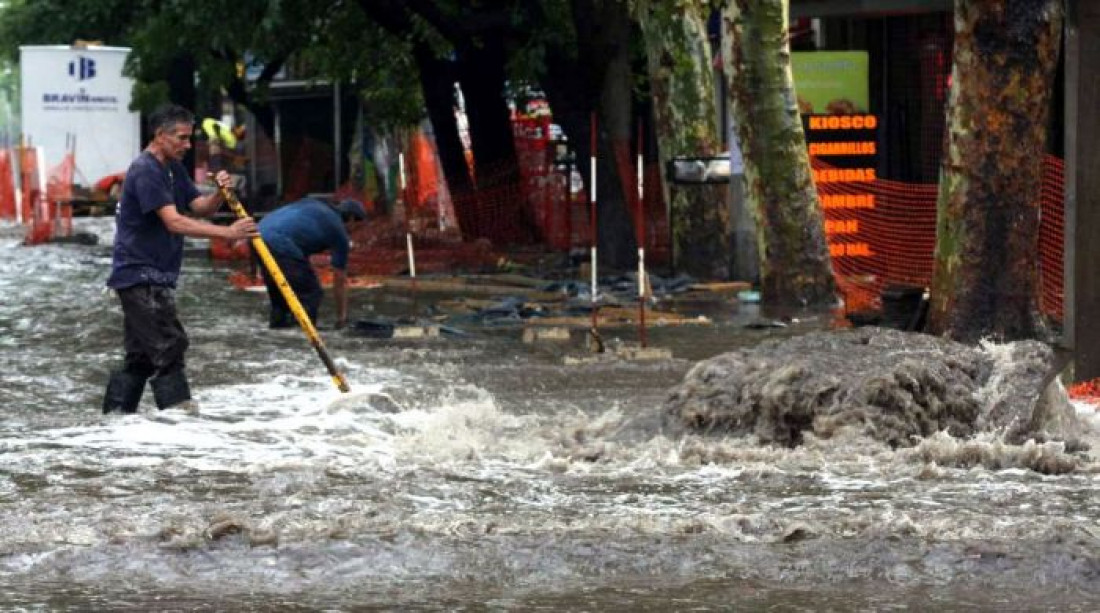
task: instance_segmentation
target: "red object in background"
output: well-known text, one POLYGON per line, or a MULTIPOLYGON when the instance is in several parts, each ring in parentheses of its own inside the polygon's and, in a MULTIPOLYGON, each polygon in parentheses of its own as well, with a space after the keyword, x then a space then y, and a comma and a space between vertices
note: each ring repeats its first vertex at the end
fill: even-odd
POLYGON ((15 193, 11 151, 7 150, 0 150, 0 219, 7 219, 12 220, 16 218, 15 193))
POLYGON ((1074 400, 1087 403, 1096 406, 1100 409, 1100 378, 1073 384, 1067 390, 1069 397, 1074 400))
POLYGON ((210 240, 210 255, 214 260, 229 261, 249 261, 251 254, 247 241, 230 241, 226 239, 219 239, 215 238, 210 240))
POLYGON ((73 195, 73 183, 75 171, 75 154, 70 152, 65 155, 60 163, 47 171, 46 199, 51 202, 71 202, 73 195))
POLYGON ((125 172, 122 172, 114 174, 108 175, 101 178, 93 185, 95 190, 105 193, 110 193, 111 189, 116 185, 120 185, 125 180, 125 172))

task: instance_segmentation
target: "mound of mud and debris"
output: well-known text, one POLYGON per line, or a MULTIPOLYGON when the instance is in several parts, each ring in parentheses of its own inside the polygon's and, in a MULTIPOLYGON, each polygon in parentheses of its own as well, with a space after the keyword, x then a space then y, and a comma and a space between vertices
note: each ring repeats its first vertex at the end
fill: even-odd
POLYGON ((755 436, 759 442, 792 446, 800 443, 806 431, 825 439, 845 428, 856 428, 864 434, 895 447, 910 446, 933 433, 946 432, 955 437, 969 437, 983 431, 1002 434, 1006 442, 1072 438, 1075 432, 1075 413, 1060 385, 1050 385, 1061 365, 1052 348, 1038 341, 1021 341, 1000 345, 969 346, 934 336, 873 327, 826 331, 766 343, 713 357, 694 366, 671 393, 664 406, 665 427, 674 430, 755 436))

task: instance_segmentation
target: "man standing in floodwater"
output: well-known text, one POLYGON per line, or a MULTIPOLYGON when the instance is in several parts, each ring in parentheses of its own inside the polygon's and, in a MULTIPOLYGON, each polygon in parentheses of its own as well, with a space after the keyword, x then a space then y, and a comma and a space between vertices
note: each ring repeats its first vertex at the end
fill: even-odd
MULTIPOLYGON (((346 272, 350 247, 347 225, 367 218, 364 206, 356 200, 344 200, 335 206, 314 198, 305 198, 285 205, 264 216, 259 223, 259 231, 290 286, 311 320, 316 323, 324 292, 310 262, 310 255, 327 251, 331 253, 330 263, 333 269, 333 288, 337 311, 336 327, 341 328, 347 324, 348 302, 346 272)), ((289 307, 268 271, 262 267, 270 304, 269 327, 274 329, 293 326, 294 321, 289 307)))
MULTIPOLYGON (((136 413, 147 380, 151 385, 157 407, 162 410, 191 400, 184 359, 190 341, 177 315, 174 292, 181 269, 184 236, 203 238, 246 239, 257 235, 256 223, 250 218, 238 220, 230 226, 221 226, 188 217, 209 217, 215 213, 223 201, 219 189, 205 196, 200 193, 180 161, 191 147, 194 117, 190 111, 176 105, 167 105, 156 110, 148 120, 153 139, 128 168, 116 214, 116 226, 111 273, 106 284, 117 292, 123 310, 125 363, 123 368, 111 373, 104 398, 103 412, 136 413)), ((215 176, 219 186, 231 186, 231 178, 224 171, 215 176)))

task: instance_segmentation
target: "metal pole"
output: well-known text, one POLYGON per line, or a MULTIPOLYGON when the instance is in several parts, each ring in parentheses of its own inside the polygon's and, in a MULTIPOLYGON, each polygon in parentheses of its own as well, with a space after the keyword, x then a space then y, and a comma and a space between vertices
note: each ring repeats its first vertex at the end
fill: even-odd
POLYGON ((597 252, 598 236, 597 223, 598 219, 597 212, 597 124, 596 114, 592 112, 590 124, 591 128, 590 178, 590 264, 591 286, 591 325, 594 334, 598 327, 598 276, 597 271, 598 261, 597 252))
POLYGON ((645 314, 646 282, 645 255, 645 229, 644 206, 644 167, 642 123, 639 119, 637 133, 637 163, 636 230, 638 245, 638 274, 639 334, 640 344, 644 349, 647 345, 645 314))

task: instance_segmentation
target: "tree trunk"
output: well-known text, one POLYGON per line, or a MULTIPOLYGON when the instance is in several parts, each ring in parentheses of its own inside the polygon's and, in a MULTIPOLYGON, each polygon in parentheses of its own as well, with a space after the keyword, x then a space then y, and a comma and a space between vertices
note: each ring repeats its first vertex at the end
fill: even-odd
POLYGON ((599 103, 597 185, 598 248, 601 259, 611 269, 628 270, 637 266, 637 243, 629 207, 636 184, 633 179, 631 150, 632 130, 632 75, 627 48, 609 60, 599 103))
POLYGON ((498 37, 485 37, 475 44, 459 49, 457 64, 460 84, 465 102, 474 159, 475 186, 482 216, 479 225, 471 229, 476 236, 488 238, 497 243, 523 243, 532 241, 535 236, 535 229, 527 213, 523 187, 509 109, 505 97, 506 74, 503 41, 498 37), (485 207, 490 205, 495 208, 491 214, 485 207))
POLYGON ((454 203, 459 229, 464 232, 476 228, 476 211, 473 205, 476 204, 473 182, 459 135, 455 114, 456 102, 454 89, 455 81, 452 61, 438 58, 426 44, 418 43, 414 49, 424 99, 437 144, 442 170, 454 203))
POLYGON ((814 184, 793 85, 788 38, 788 0, 733 0, 723 11, 723 55, 729 74, 729 98, 744 156, 747 205, 755 215, 760 256, 761 291, 764 304, 775 307, 826 306, 836 304, 836 289, 824 228, 823 217, 814 184))
POLYGON ((1059 53, 1063 13, 1061 0, 1014 2, 1003 0, 955 0, 955 52, 948 115, 949 130, 941 177, 938 204, 936 254, 928 330, 967 343, 989 337, 1006 341, 1041 337, 1044 332, 1038 309, 1038 248, 1042 166, 1053 81, 1059 53))
POLYGON ((628 206, 628 195, 634 184, 630 150, 633 130, 631 118, 633 89, 630 45, 632 22, 625 2, 621 0, 573 0, 573 16, 578 35, 579 55, 590 66, 588 76, 598 91, 597 194, 598 247, 601 262, 613 269, 634 269, 637 261, 637 245, 628 206))
MULTIPOLYGON (((665 169, 669 160, 678 156, 708 157, 720 154, 721 138, 719 132, 711 54, 706 29, 707 3, 699 1, 673 4, 659 1, 647 1, 639 4, 639 21, 645 40, 660 167, 665 169)), ((719 184, 679 185, 671 183, 662 173, 661 188, 665 202, 670 203, 670 221, 673 231, 673 260, 676 268, 692 275, 707 278, 729 278, 731 272, 729 186, 719 184)))

